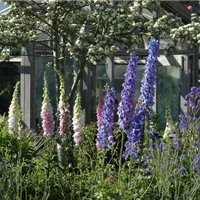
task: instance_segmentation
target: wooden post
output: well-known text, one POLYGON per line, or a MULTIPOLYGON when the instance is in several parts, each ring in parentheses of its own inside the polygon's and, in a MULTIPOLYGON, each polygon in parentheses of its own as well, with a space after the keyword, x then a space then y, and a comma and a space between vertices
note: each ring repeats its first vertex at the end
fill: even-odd
POLYGON ((108 79, 108 85, 111 87, 115 86, 114 85, 114 58, 113 57, 110 57, 106 58, 106 68, 108 79))
POLYGON ((22 120, 24 124, 24 127, 30 129, 34 129, 35 127, 36 122, 35 121, 35 75, 34 54, 34 44, 30 44, 25 47, 26 51, 25 55, 22 55, 21 66, 21 74, 20 81, 21 79, 20 98, 20 103, 22 110, 22 120))

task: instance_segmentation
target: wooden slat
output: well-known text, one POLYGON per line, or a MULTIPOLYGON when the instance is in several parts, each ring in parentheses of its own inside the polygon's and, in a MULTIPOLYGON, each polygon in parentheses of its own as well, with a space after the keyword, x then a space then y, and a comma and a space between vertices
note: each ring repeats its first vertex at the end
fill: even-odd
POLYGON ((171 12, 175 14, 176 14, 183 19, 183 21, 187 23, 188 22, 190 22, 191 13, 193 13, 189 10, 183 5, 177 1, 161 1, 161 5, 166 11, 171 12))

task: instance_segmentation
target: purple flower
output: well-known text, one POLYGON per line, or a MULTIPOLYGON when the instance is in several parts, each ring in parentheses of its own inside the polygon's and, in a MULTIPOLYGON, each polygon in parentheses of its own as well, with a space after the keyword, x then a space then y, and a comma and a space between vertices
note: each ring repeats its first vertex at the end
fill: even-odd
POLYGON ((35 165, 31 163, 28 165, 30 168, 34 168, 35 165))
POLYGON ((118 112, 117 111, 118 117, 118 121, 119 129, 125 131, 130 127, 130 123, 132 119, 133 115, 133 103, 135 94, 136 82, 136 72, 138 59, 136 55, 135 57, 134 55, 130 57, 130 60, 128 66, 126 70, 125 79, 125 81, 122 86, 123 86, 123 89, 121 93, 121 102, 119 103, 118 112))
POLYGON ((102 110, 101 116, 99 124, 99 127, 97 135, 96 144, 98 150, 102 150, 102 148, 109 147, 109 148, 113 146, 114 144, 113 130, 114 128, 114 117, 115 101, 116 97, 115 96, 115 92, 114 88, 113 88, 106 90, 106 94, 104 98, 104 104, 102 110))
POLYGON ((13 181, 10 183, 15 186, 17 184, 15 183, 17 182, 13 181))
POLYGON ((148 176, 152 175, 152 168, 150 168, 152 167, 148 168, 147 175, 148 176))
POLYGON ((173 148, 174 150, 178 150, 179 146, 179 142, 177 140, 173 142, 175 143, 174 144, 173 148))
POLYGON ((7 168, 12 168, 12 166, 13 165, 9 164, 8 163, 7 168))
POLYGON ((194 158, 194 164, 197 165, 200 163, 200 156, 199 155, 195 155, 194 158))
POLYGON ((136 153, 139 154, 140 148, 142 141, 144 125, 144 121, 146 117, 149 118, 151 117, 151 109, 154 104, 154 100, 155 90, 154 85, 155 87, 156 79, 157 60, 158 52, 158 42, 152 39, 149 43, 149 54, 147 58, 147 61, 141 88, 140 91, 141 94, 137 105, 136 106, 135 113, 134 113, 131 125, 128 131, 126 131, 127 139, 125 146, 124 158, 126 159, 130 156, 133 156, 135 152, 136 153))
POLYGON ((179 169, 182 175, 182 176, 186 176, 186 168, 183 166, 181 166, 180 169, 179 169))
POLYGON ((158 47, 158 42, 154 40, 151 40, 149 46, 149 54, 147 58, 147 62, 145 68, 144 77, 142 81, 142 86, 140 91, 141 93, 141 99, 144 104, 145 102, 145 105, 151 108, 154 104, 155 87, 156 79, 157 61, 158 51, 159 45, 158 47))
POLYGON ((199 121, 200 109, 200 87, 192 87, 190 93, 185 96, 186 100, 187 100, 185 104, 187 105, 188 111, 179 116, 180 123, 179 124, 179 129, 182 131, 187 131, 192 127, 197 127, 195 128, 199 133, 200 131, 199 121))
POLYGON ((147 162, 145 160, 142 164, 142 167, 145 168, 148 166, 147 162))

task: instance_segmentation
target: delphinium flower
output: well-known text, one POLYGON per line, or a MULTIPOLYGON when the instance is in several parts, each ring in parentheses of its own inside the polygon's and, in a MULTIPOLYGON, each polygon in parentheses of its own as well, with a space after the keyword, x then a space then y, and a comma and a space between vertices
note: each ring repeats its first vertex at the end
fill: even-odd
POLYGON ((9 108, 8 117, 8 124, 9 134, 11 134, 11 135, 15 133, 17 133, 18 129, 18 125, 19 109, 18 97, 20 82, 17 82, 14 90, 11 103, 9 108))
POLYGON ((130 128, 127 132, 127 140, 125 144, 125 148, 124 157, 126 159, 130 156, 135 159, 137 159, 140 155, 140 151, 143 140, 144 124, 145 120, 151 118, 152 114, 151 109, 154 104, 155 87, 156 81, 157 62, 158 52, 158 48, 159 46, 157 41, 152 39, 149 43, 149 53, 145 67, 144 77, 143 77, 140 91, 140 95, 138 103, 136 106, 134 115, 133 116, 132 123, 130 128))
POLYGON ((76 146, 78 146, 81 141, 83 138, 83 132, 85 123, 84 122, 84 116, 81 106, 81 98, 80 89, 77 93, 77 94, 74 107, 73 114, 73 128, 74 132, 73 136, 74 140, 76 146))
POLYGON ((186 132, 190 129, 193 129, 198 132, 200 121, 200 87, 193 87, 192 86, 191 91, 185 98, 186 98, 185 106, 187 106, 188 111, 180 115, 179 116, 180 124, 179 122, 179 127, 182 132, 186 132))
POLYGON ((50 100, 48 92, 47 77, 46 72, 44 72, 44 86, 43 91, 44 89, 43 98, 43 99, 41 111, 42 124, 43 130, 43 135, 46 136, 51 137, 53 135, 54 131, 54 124, 53 115, 53 111, 50 100))
POLYGON ((118 122, 119 130, 124 130, 122 131, 126 132, 130 126, 130 122, 131 122, 133 115, 133 105, 135 93, 136 85, 136 76, 137 64, 138 60, 137 56, 133 55, 130 58, 129 63, 126 70, 125 76, 125 80, 122 86, 123 86, 123 88, 121 94, 121 100, 118 107, 118 113, 117 111, 118 117, 118 122))
POLYGON ((106 147, 110 148, 111 147, 114 145, 113 128, 114 130, 114 114, 116 93, 114 89, 115 88, 112 88, 107 90, 104 98, 104 104, 102 110, 99 126, 99 129, 97 134, 96 145, 98 150, 101 150, 106 147))
POLYGON ((71 120, 71 116, 69 108, 69 104, 67 103, 65 91, 64 86, 64 79, 60 74, 60 89, 59 106, 58 105, 59 113, 59 121, 60 119, 59 128, 59 134, 62 135, 69 133, 68 134, 70 133, 71 120))

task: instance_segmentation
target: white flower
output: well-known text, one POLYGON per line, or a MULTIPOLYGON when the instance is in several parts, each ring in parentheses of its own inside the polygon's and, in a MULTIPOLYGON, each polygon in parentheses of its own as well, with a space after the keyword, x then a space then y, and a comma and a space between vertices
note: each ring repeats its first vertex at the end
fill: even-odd
POLYGON ((85 124, 84 121, 84 116, 83 112, 81 108, 81 97, 80 92, 78 92, 76 98, 74 107, 73 118, 73 124, 74 136, 73 134, 74 141, 76 146, 78 146, 82 140, 82 136, 85 124))
POLYGON ((8 117, 8 124, 9 134, 10 134, 13 135, 11 134, 17 133, 18 129, 18 122, 19 110, 18 95, 20 82, 17 82, 17 83, 15 87, 11 103, 9 108, 8 117))

